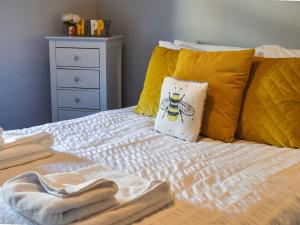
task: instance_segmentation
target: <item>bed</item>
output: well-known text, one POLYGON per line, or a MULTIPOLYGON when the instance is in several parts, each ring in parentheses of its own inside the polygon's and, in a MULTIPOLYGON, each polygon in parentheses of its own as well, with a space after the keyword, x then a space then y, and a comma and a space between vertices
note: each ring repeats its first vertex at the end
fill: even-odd
MULTIPOLYGON (((103 112, 74 120, 65 121, 9 132, 23 134, 31 134, 44 131, 52 133, 55 138, 54 150, 61 152, 50 158, 42 160, 23 166, 11 169, 0 171, 0 181, 1 185, 7 179, 19 173, 35 169, 46 173, 71 170, 97 163, 144 178, 165 180, 169 181, 176 196, 176 201, 174 205, 168 207, 137 223, 139 225, 161 225, 165 224, 178 225, 243 224, 247 225, 258 224, 300 224, 300 173, 300 150, 276 147, 238 140, 232 144, 225 143, 202 137, 198 143, 191 143, 161 134, 153 132, 154 119, 136 114, 132 107, 124 109, 103 112)), ((28 220, 14 214, 0 202, 0 223, 19 223, 32 224, 28 220)))

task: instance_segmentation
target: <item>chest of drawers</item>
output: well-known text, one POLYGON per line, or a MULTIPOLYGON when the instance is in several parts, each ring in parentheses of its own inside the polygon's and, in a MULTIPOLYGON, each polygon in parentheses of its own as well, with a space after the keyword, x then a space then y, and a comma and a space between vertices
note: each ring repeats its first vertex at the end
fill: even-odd
POLYGON ((107 38, 81 37, 45 37, 49 42, 50 62, 51 88, 52 118, 53 122, 81 117, 102 111, 119 108, 121 107, 122 91, 122 36, 114 36, 107 38))

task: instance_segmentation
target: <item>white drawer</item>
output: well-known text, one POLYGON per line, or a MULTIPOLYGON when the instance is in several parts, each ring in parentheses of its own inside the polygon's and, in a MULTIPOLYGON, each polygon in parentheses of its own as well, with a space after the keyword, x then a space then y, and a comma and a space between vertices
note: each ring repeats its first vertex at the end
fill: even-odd
POLYGON ((58 90, 58 107, 63 108, 67 108, 86 109, 90 109, 99 110, 100 108, 100 96, 99 91, 91 91, 83 90, 85 91, 69 90, 58 90))
POLYGON ((61 69, 57 69, 57 87, 81 88, 98 89, 100 88, 100 73, 99 71, 87 70, 75 70, 61 69))
POLYGON ((98 49, 75 48, 74 48, 56 48, 56 62, 57 66, 68 67, 74 67, 93 68, 99 68, 100 66, 100 50, 98 49))
POLYGON ((60 121, 65 120, 67 120, 79 118, 91 115, 95 113, 97 113, 97 111, 83 111, 67 110, 58 110, 58 116, 60 121))

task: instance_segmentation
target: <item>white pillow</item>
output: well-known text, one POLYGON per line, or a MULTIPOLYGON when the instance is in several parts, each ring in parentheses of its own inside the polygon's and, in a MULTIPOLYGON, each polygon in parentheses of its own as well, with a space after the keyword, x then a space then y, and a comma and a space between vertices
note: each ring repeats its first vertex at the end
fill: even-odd
MULTIPOLYGON (((300 58, 300 50, 292 49, 287 49, 282 47, 278 45, 263 45, 259 47, 258 47, 254 50, 256 50, 255 56, 267 58, 300 58)), ((209 51, 207 52, 214 51, 234 51, 245 50, 246 48, 235 47, 231 46, 227 46, 209 45, 199 44, 188 42, 177 40, 175 40, 173 49, 179 50, 183 48, 194 50, 209 51)))
POLYGON ((205 102, 207 93, 208 85, 207 83, 202 83, 186 81, 180 81, 170 77, 166 77, 164 81, 162 87, 159 111, 156 118, 155 123, 154 130, 156 131, 188 141, 195 142, 197 141, 200 133, 205 102))
POLYGON ((175 40, 174 43, 174 45, 180 48, 184 48, 192 50, 198 50, 211 52, 212 51, 238 51, 246 49, 244 48, 228 46, 209 45, 199 44, 188 42, 177 40, 175 40))
POLYGON ((299 58, 300 56, 300 50, 296 50, 288 49, 282 47, 278 45, 262 45, 264 46, 257 47, 256 50, 255 56, 266 58, 299 58))
POLYGON ((180 47, 176 46, 174 43, 166 41, 159 41, 159 46, 162 47, 173 50, 180 50, 180 47))

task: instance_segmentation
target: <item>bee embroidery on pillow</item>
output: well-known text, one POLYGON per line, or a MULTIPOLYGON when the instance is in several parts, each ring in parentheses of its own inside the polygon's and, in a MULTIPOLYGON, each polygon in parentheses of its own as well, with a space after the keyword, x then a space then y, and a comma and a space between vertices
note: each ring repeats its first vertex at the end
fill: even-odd
POLYGON ((169 93, 169 97, 165 99, 161 102, 161 109, 165 111, 162 118, 164 118, 166 114, 169 121, 173 122, 177 120, 179 117, 180 116, 182 123, 184 123, 183 119, 183 115, 190 117, 195 115, 194 114, 195 112, 193 107, 187 103, 182 101, 184 100, 185 95, 182 95, 181 99, 180 96, 178 92, 177 93, 176 88, 171 97, 170 92, 169 93))

